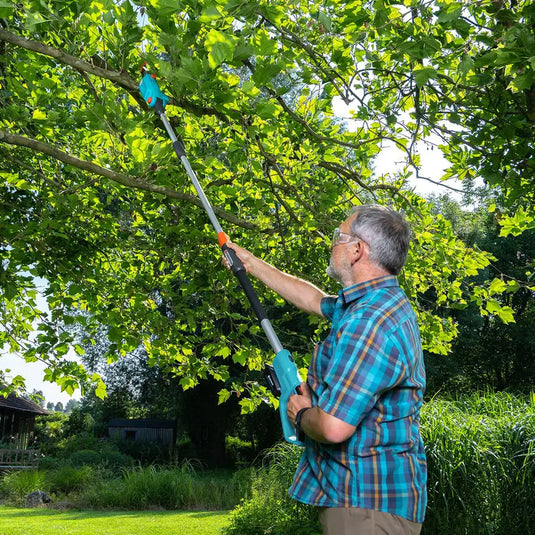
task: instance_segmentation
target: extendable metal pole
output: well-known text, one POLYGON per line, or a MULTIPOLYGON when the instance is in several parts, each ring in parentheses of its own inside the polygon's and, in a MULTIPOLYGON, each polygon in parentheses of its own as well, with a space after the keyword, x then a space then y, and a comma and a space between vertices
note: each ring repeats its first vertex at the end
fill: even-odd
POLYGON ((239 281, 275 354, 273 361, 273 366, 268 366, 266 377, 269 386, 274 395, 280 396, 280 416, 285 437, 287 441, 294 444, 303 445, 302 439, 296 435, 295 429, 290 422, 286 413, 286 407, 290 394, 300 394, 301 380, 291 354, 283 347, 268 318, 246 273, 246 269, 234 250, 227 245, 228 239, 221 226, 208 199, 187 158, 183 144, 177 137, 165 114, 165 107, 169 98, 161 92, 155 78, 143 67, 140 88, 143 97, 146 101, 158 114, 172 142, 174 150, 184 167, 191 181, 217 235, 221 249, 233 273, 239 281))

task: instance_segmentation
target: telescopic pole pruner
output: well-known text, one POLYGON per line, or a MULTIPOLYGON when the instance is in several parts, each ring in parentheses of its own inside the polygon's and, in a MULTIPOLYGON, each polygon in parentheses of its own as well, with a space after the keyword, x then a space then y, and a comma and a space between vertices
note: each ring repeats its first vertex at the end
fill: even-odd
POLYGON ((169 98, 161 92, 155 77, 143 66, 141 70, 142 78, 139 88, 142 96, 147 103, 159 116, 172 142, 173 148, 185 169, 191 181, 215 231, 223 254, 233 273, 239 281, 270 343, 275 354, 271 366, 267 366, 266 377, 269 386, 274 396, 280 396, 279 409, 283 431, 286 441, 293 444, 303 445, 303 437, 298 437, 295 429, 288 418, 286 408, 290 395, 299 394, 301 381, 294 361, 288 350, 284 349, 267 316, 250 281, 247 276, 245 268, 233 249, 227 246, 228 238, 221 226, 187 158, 183 144, 174 131, 167 118, 165 111, 169 98))

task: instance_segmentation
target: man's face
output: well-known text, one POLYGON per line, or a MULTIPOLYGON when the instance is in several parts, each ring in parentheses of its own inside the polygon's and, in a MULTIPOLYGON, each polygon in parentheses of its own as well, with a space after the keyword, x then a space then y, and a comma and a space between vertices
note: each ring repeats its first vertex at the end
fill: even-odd
POLYGON ((351 263, 349 258, 348 249, 356 239, 350 235, 350 228, 353 217, 349 218, 340 225, 339 230, 339 238, 337 242, 333 242, 329 265, 326 271, 329 276, 345 287, 351 284, 353 279, 353 273, 351 263))

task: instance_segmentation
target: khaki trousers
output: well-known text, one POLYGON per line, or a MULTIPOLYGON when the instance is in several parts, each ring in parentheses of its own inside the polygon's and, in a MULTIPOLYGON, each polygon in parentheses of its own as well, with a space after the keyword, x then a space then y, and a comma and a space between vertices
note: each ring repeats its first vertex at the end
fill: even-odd
POLYGON ((359 508, 342 508, 335 507, 331 508, 319 508, 319 516, 324 535, 419 535, 421 530, 422 524, 413 522, 399 516, 375 510, 359 508))

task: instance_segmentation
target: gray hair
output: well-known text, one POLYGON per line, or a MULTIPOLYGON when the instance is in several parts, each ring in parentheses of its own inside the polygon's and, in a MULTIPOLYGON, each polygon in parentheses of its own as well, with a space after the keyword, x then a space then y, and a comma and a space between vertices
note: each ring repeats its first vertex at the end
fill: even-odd
POLYGON ((411 235, 410 227, 404 216, 390 208, 379 205, 363 205, 354 207, 350 212, 350 216, 356 214, 351 223, 351 234, 360 238, 368 244, 370 251, 370 261, 383 268, 393 275, 398 275, 405 263, 407 257, 411 235))

